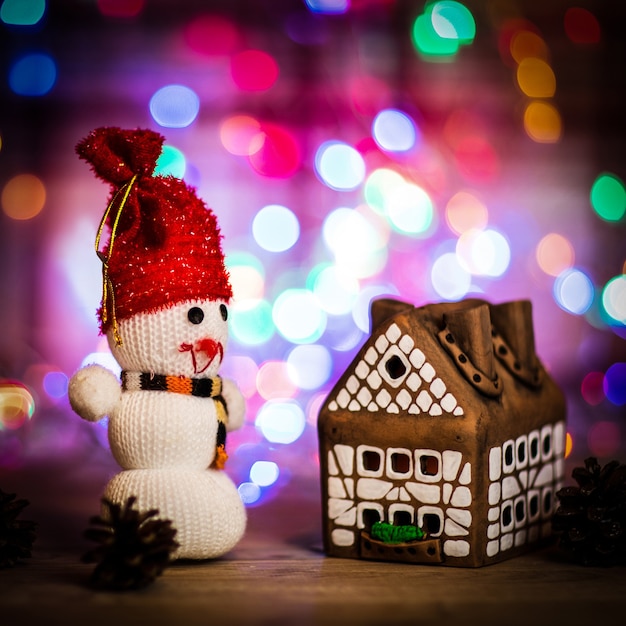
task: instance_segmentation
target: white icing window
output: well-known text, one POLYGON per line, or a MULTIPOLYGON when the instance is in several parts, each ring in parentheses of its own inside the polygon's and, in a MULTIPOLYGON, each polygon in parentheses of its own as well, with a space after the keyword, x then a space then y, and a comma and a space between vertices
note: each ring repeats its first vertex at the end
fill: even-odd
POLYGON ((415 475, 417 480, 431 483, 440 481, 442 477, 442 462, 441 453, 435 450, 419 449, 415 451, 415 475))
POLYGON ((382 476, 385 468, 385 459, 383 450, 379 448, 371 446, 361 445, 357 447, 357 471, 360 476, 377 478, 382 476))
POLYGON ((386 352, 381 359, 378 365, 377 369, 382 379, 394 388, 400 386, 407 376, 411 368, 410 364, 405 354, 396 346, 392 345, 386 352))
POLYGON ((402 525, 409 525, 414 523, 414 516, 415 512, 412 506, 405 504, 396 503, 391 505, 388 511, 389 523, 399 526, 402 525))
POLYGON ((431 506, 423 506, 418 509, 418 526, 428 533, 431 538, 440 536, 443 531, 444 525, 444 519, 443 512, 440 508, 431 506))
POLYGON ((539 432, 535 430, 530 433, 528 437, 528 447, 529 461, 531 465, 538 463, 541 457, 540 442, 540 436, 539 432))
POLYGON ((413 471, 413 460, 411 451, 409 449, 401 448, 390 448, 387 450, 386 469, 386 475, 390 478, 404 479, 412 477, 413 471))
POLYGON ((374 502, 360 502, 357 506, 357 525, 359 528, 369 530, 375 522, 383 521, 384 517, 384 509, 382 505, 374 502))

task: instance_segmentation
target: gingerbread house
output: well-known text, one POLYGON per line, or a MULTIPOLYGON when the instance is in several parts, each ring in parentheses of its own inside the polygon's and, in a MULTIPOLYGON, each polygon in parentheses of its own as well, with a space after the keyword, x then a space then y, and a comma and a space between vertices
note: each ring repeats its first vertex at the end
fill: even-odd
POLYGON ((380 299, 371 304, 371 335, 329 394, 320 411, 318 426, 321 471, 324 548, 330 556, 476 567, 494 563, 529 550, 551 534, 551 518, 564 475, 565 403, 563 394, 541 364, 535 352, 531 302, 524 300, 493 304, 477 299, 415 307, 399 300, 380 299), (426 532, 424 539, 413 541, 384 541, 371 531, 382 524, 403 527, 416 526, 426 532))

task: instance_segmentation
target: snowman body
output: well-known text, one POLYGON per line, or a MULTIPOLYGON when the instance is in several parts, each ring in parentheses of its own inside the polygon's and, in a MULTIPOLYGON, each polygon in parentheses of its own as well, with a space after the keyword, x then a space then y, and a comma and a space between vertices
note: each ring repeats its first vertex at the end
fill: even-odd
POLYGON ((98 366, 90 366, 78 371, 70 381, 70 401, 78 413, 91 420, 109 415, 108 433, 111 452, 123 470, 111 479, 105 489, 104 498, 121 504, 134 495, 141 510, 158 509, 160 518, 171 520, 177 531, 176 540, 180 545, 173 557, 194 559, 215 558, 230 550, 242 538, 246 524, 246 513, 234 483, 224 470, 216 468, 216 460, 225 432, 241 426, 244 416, 244 399, 233 382, 217 378, 227 339, 227 307, 223 301, 193 300, 153 312, 141 313, 121 322, 118 331, 123 343, 118 344, 112 332, 107 334, 112 353, 122 368, 122 388, 113 374, 98 366), (194 395, 185 391, 214 386, 215 397, 194 395), (97 387, 100 392, 108 385, 110 389, 103 402, 92 390, 97 387), (153 389, 168 384, 175 390, 153 389))
POLYGON ((98 314, 101 332, 106 335, 113 355, 123 370, 121 383, 113 373, 97 364, 82 368, 71 378, 68 391, 71 406, 81 417, 94 422, 108 415, 110 448, 122 471, 110 480, 103 496, 122 505, 133 495, 140 510, 155 509, 176 528, 179 547, 174 557, 199 559, 217 557, 231 549, 243 535, 246 523, 245 509, 236 488, 224 470, 226 432, 242 426, 246 404, 235 383, 218 376, 228 337, 228 303, 233 295, 221 245, 221 235, 216 216, 182 179, 154 174, 165 138, 152 130, 103 127, 94 130, 75 147, 80 158, 89 163, 96 176, 111 186, 111 196, 96 235, 95 249, 103 268, 103 297, 98 314))

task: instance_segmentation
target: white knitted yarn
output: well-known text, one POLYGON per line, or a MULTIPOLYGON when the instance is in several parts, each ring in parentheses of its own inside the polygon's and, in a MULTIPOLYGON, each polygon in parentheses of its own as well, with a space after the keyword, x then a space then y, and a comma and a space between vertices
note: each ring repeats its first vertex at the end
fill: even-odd
MULTIPOLYGON (((136 390, 120 393, 119 383, 112 386, 99 365, 80 369, 72 378, 69 391, 71 404, 82 417, 93 420, 109 414, 109 439, 113 455, 124 471, 114 477, 106 488, 105 497, 121 504, 131 495, 137 497, 137 506, 143 510, 158 508, 160 518, 170 519, 177 530, 176 540, 181 544, 175 557, 197 559, 214 558, 230 550, 243 535, 246 523, 246 512, 235 486, 224 470, 209 469, 215 457, 218 422, 214 399, 163 391, 136 390)), ((152 313, 141 313, 119 322, 119 333, 123 343, 118 347, 110 330, 107 337, 113 354, 123 370, 193 378, 217 376, 226 346, 228 327, 220 309, 225 303, 218 301, 190 300, 152 313), (203 314, 200 323, 192 323, 187 313, 193 308, 200 308, 203 314)), ((234 381, 223 380, 223 394, 228 406, 228 431, 238 428, 244 421, 245 401, 234 381)))
POLYGON ((162 470, 130 470, 119 473, 107 484, 104 497, 121 504, 131 495, 137 495, 137 506, 140 510, 159 509, 159 518, 171 520, 177 531, 175 539, 180 544, 173 558, 205 559, 217 557, 232 549, 243 536, 246 524, 246 516, 244 507, 233 483, 223 471, 215 470, 200 471, 176 469, 162 470))

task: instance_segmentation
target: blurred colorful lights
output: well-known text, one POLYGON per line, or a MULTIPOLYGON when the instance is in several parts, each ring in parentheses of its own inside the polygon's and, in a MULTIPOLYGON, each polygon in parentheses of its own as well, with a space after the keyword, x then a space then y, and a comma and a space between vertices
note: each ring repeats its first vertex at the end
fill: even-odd
POLYGON ((606 396, 612 403, 618 406, 622 406, 626 404, 626 362, 617 362, 610 366, 605 373, 603 384, 603 389, 606 396))
POLYGON ((322 182, 334 190, 347 191, 356 189, 364 180, 366 168, 363 158, 358 151, 348 144, 338 141, 327 141, 320 146, 316 152, 315 159, 315 165, 316 171, 322 182))
POLYGON ((286 289, 276 298, 272 311, 272 318, 277 329, 284 338, 293 343, 313 343, 320 338, 326 327, 326 314, 321 308, 317 299, 311 291, 304 289, 294 289, 286 289))
POLYGON ((339 14, 346 13, 350 7, 350 0, 305 0, 306 5, 312 13, 327 14, 339 14))
POLYGON ((329 379, 332 372, 332 358, 329 351, 325 346, 317 344, 299 345, 294 347, 290 352, 287 358, 287 362, 289 366, 289 374, 293 381, 300 389, 311 390, 321 388, 329 379))
POLYGON ((459 191, 451 197, 446 206, 445 213, 446 221, 449 227, 455 234, 460 235, 469 230, 475 229, 481 230, 487 225, 488 219, 488 212, 487 208, 481 200, 472 193, 467 191, 459 191))
POLYGON ((298 240, 300 233, 300 227, 298 219, 294 213, 286 207, 274 204, 263 207, 255 216, 252 223, 252 233, 255 240, 260 247, 270 252, 283 252, 293 247, 298 240))
POLYGON ((231 308, 231 314, 229 318, 229 328, 232 335, 235 340, 244 345, 253 346, 264 344, 272 338, 276 329, 272 317, 272 306, 267 300, 260 299, 240 302, 235 302, 231 308))
POLYGON ((505 273, 509 266, 511 255, 509 244, 506 238, 499 232, 493 229, 480 230, 472 229, 463 233, 457 242, 456 253, 461 264, 470 274, 495 277, 499 277, 505 273))
POLYGON ((36 24, 43 18, 46 8, 46 0, 4 0, 0 9, 0 20, 6 24, 10 25, 25 26, 31 26, 36 24))
POLYGON ((44 375, 43 382, 43 388, 50 399, 57 400, 66 396, 69 382, 67 375, 62 372, 56 371, 50 371, 44 375))
POLYGON ((621 439, 621 434, 620 429, 616 423, 606 420, 602 420, 590 426, 587 436, 587 443, 591 454, 599 458, 605 458, 615 454, 620 445, 621 439))
POLYGON ((462 43, 470 43, 474 40, 476 33, 476 26, 472 13, 462 4, 456 1, 444 0, 432 4, 430 8, 431 20, 433 28, 438 35, 445 39, 455 39, 462 43))
POLYGON ((435 60, 453 56, 458 52, 460 46, 473 43, 476 33, 475 21, 470 11, 461 3, 452 1, 428 2, 423 13, 417 17, 414 23, 412 33, 413 44, 420 55, 427 60, 435 60))
POLYGON ((590 194, 590 199, 592 207, 596 214, 604 220, 610 222, 616 222, 622 219, 626 211, 626 190, 623 181, 614 174, 604 173, 598 176, 593 183, 590 194))
POLYGON ((233 155, 242 156, 249 156, 259 151, 263 145, 264 137, 260 123, 255 119, 246 115, 234 115, 224 120, 220 127, 220 138, 226 150, 233 155))
POLYGON ((579 7, 569 7, 566 11, 564 17, 564 29, 566 34, 571 41, 576 44, 594 44, 599 42, 601 38, 601 31, 599 23, 595 15, 585 8, 579 7))
POLYGON ((0 431, 5 430, 17 430, 34 415, 35 405, 32 394, 26 386, 16 381, 4 380, 0 382, 0 431))
POLYGON ((43 53, 30 53, 23 56, 14 62, 10 68, 9 73, 9 85, 12 91, 18 95, 25 96, 42 96, 50 92, 56 83, 57 77, 57 67, 55 62, 50 55, 43 53))
POLYGON ((403 233, 417 236, 426 234, 429 230, 433 221, 434 213, 433 203, 427 192, 416 184, 406 182, 402 187, 396 187, 389 193, 385 203, 386 212, 392 227, 396 230, 403 233))
POLYGON ((133 18, 140 14, 143 9, 145 4, 145 0, 97 0, 97 4, 98 8, 102 14, 107 17, 120 18, 133 18))
POLYGON ((342 277, 341 281, 346 284, 344 276, 348 275, 358 279, 374 275, 383 268, 387 260, 387 251, 386 246, 388 231, 381 223, 367 217, 358 210, 341 207, 329 213, 323 223, 322 234, 325 244, 334 255, 335 263, 342 277))
POLYGON ((279 467, 275 462, 260 460, 254 462, 250 470, 250 480, 254 483, 262 487, 266 487, 272 485, 278 480, 280 473, 279 467))
POLYGON ((278 79, 279 73, 279 68, 274 58, 266 52, 259 50, 245 50, 234 55, 231 60, 231 74, 234 82, 240 90, 253 92, 264 91, 272 87, 278 79))
POLYGON ((588 275, 579 269, 571 268, 561 273, 556 279, 553 289, 554 298, 557 303, 563 310, 576 315, 584 314, 592 305, 595 293, 594 287, 592 282, 588 275))
POLYGON ((340 315, 350 313, 357 294, 359 290, 359 283, 357 279, 347 271, 343 271, 334 265, 328 265, 316 273, 313 285, 313 291, 321 307, 328 313, 334 315, 340 315))
POLYGON ((249 505, 254 503, 258 501, 261 496, 261 490, 260 486, 253 482, 243 482, 238 487, 238 492, 240 497, 242 501, 245 505, 249 505))
POLYGON ((159 157, 154 171, 154 175, 168 176, 169 175, 182 179, 184 177, 186 170, 186 160, 184 154, 178 149, 172 146, 164 145, 161 154, 159 157))
POLYGON ((549 98, 553 97, 556 91, 556 79, 553 70, 546 62, 541 59, 531 57, 522 59, 517 68, 517 81, 520 88, 525 95, 531 98, 549 98))
POLYGON ((431 269, 431 281, 433 288, 439 297, 451 301, 457 301, 466 296, 470 289, 471 285, 471 275, 460 261, 458 255, 452 252, 441 254, 434 262, 431 269))
POLYGON ((560 140, 562 133, 562 126, 561 117, 556 107, 547 102, 539 101, 532 101, 526 106, 523 119, 524 129, 527 135, 534 141, 538 143, 555 143, 560 140))
POLYGON ((16 220, 30 220, 41 212, 46 202, 46 189, 42 181, 37 177, 31 174, 19 174, 10 179, 5 185, 0 196, 0 201, 2 209, 7 216, 16 220))
POLYGON ((256 427, 270 443, 290 444, 297 440, 303 433, 306 425, 306 419, 303 411, 299 404, 294 401, 270 400, 262 406, 257 415, 255 422, 256 427))
POLYGON ((256 380, 256 384, 259 395, 265 400, 278 399, 285 399, 294 397, 298 391, 297 387, 289 373, 289 367, 286 362, 273 360, 264 362, 258 369, 256 380))
POLYGON ((157 123, 161 126, 169 128, 183 128, 189 126, 196 118, 198 114, 200 106, 200 100, 197 94, 191 89, 183 85, 173 84, 162 87, 151 97, 149 105, 151 115, 157 123))
POLYGON ((184 37, 186 44, 195 52, 210 57, 225 57, 230 55, 240 46, 240 35, 236 25, 223 16, 207 14, 203 14, 195 17, 185 26, 184 37))
POLYGON ((574 249, 570 241, 563 236, 557 233, 550 233, 541 239, 536 249, 536 257, 539 267, 547 274, 553 276, 557 276, 574 265, 575 257, 574 249))
POLYGON ((547 63, 549 56, 548 48, 542 37, 535 32, 529 30, 523 29, 515 31, 510 40, 510 53, 515 62, 519 65, 526 60, 541 60, 547 63))
POLYGON ((381 149, 391 152, 405 152, 410 150, 415 146, 418 135, 418 131, 414 122, 408 115, 398 110, 392 109, 386 109, 377 114, 372 124, 372 136, 381 149))
POLYGON ((622 274, 611 279, 607 282, 602 292, 602 304, 606 313, 618 324, 626 325, 626 275, 622 274))
POLYGON ((599 405, 605 398, 604 387, 604 376, 603 372, 593 371, 586 374, 581 383, 581 394, 583 398, 589 405, 594 406, 599 405))
POLYGON ((248 253, 238 253, 233 255, 229 255, 227 259, 227 264, 229 271, 231 284, 233 291, 233 298, 236 303, 242 303, 248 300, 258 300, 262 298, 264 294, 265 282, 265 272, 263 264, 255 257, 248 253))
POLYGON ((275 178, 287 178, 293 175, 301 165, 301 156, 299 144, 293 134, 285 128, 279 125, 271 123, 262 123, 261 128, 261 136, 254 139, 254 146, 259 148, 249 153, 248 160, 253 169, 260 175, 275 178))

